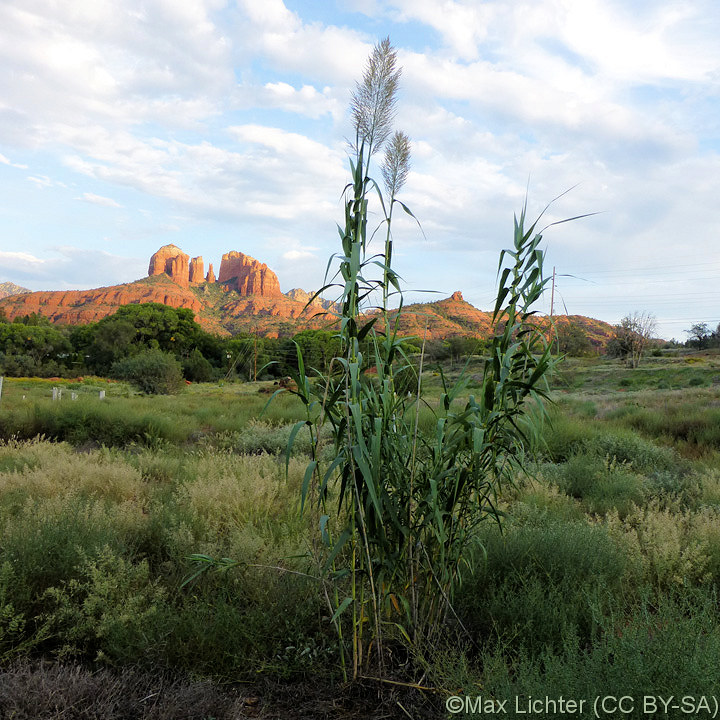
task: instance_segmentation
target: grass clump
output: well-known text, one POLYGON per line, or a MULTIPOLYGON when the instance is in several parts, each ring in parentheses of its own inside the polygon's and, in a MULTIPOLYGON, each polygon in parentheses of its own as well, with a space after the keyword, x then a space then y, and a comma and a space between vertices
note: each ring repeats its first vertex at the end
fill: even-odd
POLYGON ((154 410, 131 401, 116 398, 101 400, 97 398, 80 398, 72 403, 43 401, 31 405, 21 406, 0 412, 0 436, 4 438, 30 439, 39 436, 80 445, 84 443, 121 447, 134 443, 153 445, 167 441, 177 442, 186 439, 189 434, 189 425, 180 418, 173 418, 158 409, 154 410))
POLYGON ((591 642, 598 632, 597 605, 607 605, 620 591, 631 570, 623 548, 602 526, 588 524, 585 520, 569 522, 548 519, 542 524, 508 523, 503 534, 490 525, 479 537, 484 553, 477 558, 474 573, 467 576, 459 597, 459 606, 464 623, 473 628, 478 645, 509 643, 516 650, 521 647, 527 651, 540 652, 546 647, 561 648, 566 635, 580 633, 584 642, 591 642))
POLYGON ((401 310, 391 316, 388 302, 391 295, 403 295, 393 263, 392 213, 397 204, 409 212, 397 197, 409 169, 408 139, 400 132, 387 141, 383 171, 386 194, 370 176, 372 157, 388 137, 398 73, 389 40, 375 47, 353 101, 356 137, 345 201, 345 218, 338 261, 340 351, 326 374, 311 382, 298 346, 297 394, 307 408, 307 417, 293 428, 290 445, 303 428, 309 429, 312 455, 301 487, 302 504, 313 504, 321 537, 316 559, 324 577, 329 578, 328 595, 340 645, 344 672, 356 679, 374 667, 382 675, 390 658, 385 641, 388 633, 420 655, 433 648, 451 611, 452 599, 461 582, 465 560, 483 520, 498 517, 497 498, 502 487, 512 483, 518 469, 526 466, 525 455, 543 409, 544 377, 554 365, 546 338, 533 322, 534 306, 544 290, 542 238, 534 223, 526 227, 525 207, 514 223, 513 247, 500 253, 498 298, 493 313, 493 336, 477 394, 467 393, 472 378, 464 371, 453 385, 441 374, 442 389, 425 437, 418 425, 423 358, 418 364, 415 396, 405 394, 415 365, 407 356, 398 332, 401 310), (370 250, 369 202, 377 196, 386 243, 380 256, 370 250), (374 293, 380 300, 377 314, 368 319, 363 312, 374 293), (329 432, 333 444, 329 459, 323 453, 322 431, 329 432), (363 375, 369 365, 377 372, 372 382, 363 375))
POLYGON ((641 476, 633 472, 631 466, 587 453, 581 453, 572 457, 566 462, 549 472, 550 476, 562 490, 572 497, 582 500, 587 512, 602 515, 614 509, 623 516, 627 515, 635 505, 640 504, 644 497, 644 481, 641 476))
POLYGON ((508 718, 527 718, 529 709, 522 702, 528 698, 587 698, 584 708, 588 717, 592 712, 592 701, 598 694, 625 695, 635 699, 633 706, 623 718, 647 718, 642 699, 646 695, 677 696, 681 694, 698 698, 716 693, 720 690, 716 670, 720 657, 720 635, 715 620, 715 596, 701 591, 690 593, 676 593, 660 598, 645 597, 631 614, 620 616, 608 610, 597 613, 599 632, 594 642, 589 647, 579 633, 568 631, 561 648, 549 647, 542 651, 522 650, 508 663, 504 644, 499 643, 483 651, 476 670, 469 662, 459 666, 460 672, 448 667, 448 674, 456 673, 456 687, 473 688, 482 687, 484 696, 501 698, 520 698, 520 712, 516 713, 514 703, 509 703, 508 718))

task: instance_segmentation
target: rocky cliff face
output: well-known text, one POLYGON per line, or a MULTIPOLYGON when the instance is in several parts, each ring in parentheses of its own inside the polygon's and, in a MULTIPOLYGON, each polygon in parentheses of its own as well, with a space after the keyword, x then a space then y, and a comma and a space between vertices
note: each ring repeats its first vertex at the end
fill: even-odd
POLYGON ((194 284, 205 282, 204 273, 204 262, 202 256, 194 257, 190 262, 189 271, 189 283, 194 284))
POLYGON ((8 296, 28 293, 31 292, 29 289, 22 287, 11 282, 4 282, 0 284, 0 298, 8 297, 8 296))
POLYGON ((115 312, 122 305, 149 302, 157 302, 173 307, 183 307, 191 309, 199 318, 204 307, 202 302, 192 291, 179 287, 176 282, 171 282, 166 278, 154 278, 123 285, 113 286, 84 291, 61 291, 35 292, 7 297, 2 300, 2 306, 9 319, 34 313, 47 317, 52 321, 63 324, 83 324, 96 321, 115 312))
POLYGON ((282 294, 277 276, 267 265, 237 251, 232 251, 223 255, 217 281, 231 289, 237 291, 241 296, 256 295, 263 297, 281 297, 282 294))
MULTIPOLYGON (((278 298, 282 297, 279 282, 275 273, 264 264, 249 256, 237 251, 232 251, 223 255, 217 282, 223 284, 227 290, 234 290, 242 296, 254 296, 278 298)), ((212 264, 210 264, 208 274, 204 277, 204 262, 201 255, 192 259, 177 246, 171 244, 162 247, 151 257, 148 272, 149 276, 165 274, 178 285, 184 288, 204 282, 212 283, 216 281, 212 264)))
POLYGON ((151 256, 148 272, 149 276, 158 275, 164 273, 168 275, 174 282, 182 287, 187 288, 190 281, 189 256, 176 246, 172 244, 161 247, 156 253, 151 256))
MULTIPOLYGON (((315 292, 307 292, 300 288, 295 288, 285 293, 285 297, 297 302, 301 302, 305 305, 312 297, 315 292)), ((337 303, 317 296, 313 302, 312 307, 317 307, 317 308, 329 311, 336 311, 339 309, 337 303)))

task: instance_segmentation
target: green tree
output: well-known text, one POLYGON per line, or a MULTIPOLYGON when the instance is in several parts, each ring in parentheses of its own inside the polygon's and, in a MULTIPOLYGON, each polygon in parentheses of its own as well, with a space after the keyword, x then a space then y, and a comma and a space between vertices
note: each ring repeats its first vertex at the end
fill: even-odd
POLYGON ((122 306, 111 316, 100 321, 99 326, 104 323, 127 322, 135 328, 136 332, 135 342, 145 347, 157 347, 164 351, 171 352, 178 356, 190 351, 195 344, 197 336, 202 330, 195 320, 192 310, 185 308, 174 308, 158 303, 143 303, 122 306))
POLYGON ((210 363, 202 354, 198 348, 194 348, 186 360, 182 363, 184 376, 192 382, 209 382, 214 379, 215 373, 213 367, 210 363))
POLYGON ((51 359, 56 361, 69 354, 72 349, 67 336, 55 327, 47 325, 27 325, 15 322, 0 325, 0 350, 7 356, 16 356, 25 355, 31 358, 34 365, 38 369, 47 361, 51 359))
POLYGON ((37 313, 31 313, 23 316, 19 316, 14 319, 12 323, 22 324, 26 326, 50 326, 51 322, 48 318, 37 313))
POLYGON ((686 345, 702 350, 708 347, 712 344, 714 333, 706 322, 693 324, 689 330, 684 331, 689 337, 686 345))
MULTIPOLYGON (((301 351, 306 364, 322 372, 327 371, 330 361, 338 354, 340 347, 340 341, 336 332, 317 330, 306 330, 295 335, 293 339, 301 351)), ((294 368, 298 367, 296 354, 294 368)))
POLYGON ((567 322, 562 324, 558 324, 556 328, 558 341, 559 353, 576 357, 580 357, 588 355, 592 350, 592 345, 586 332, 577 324, 571 322, 567 322))
POLYGON ((106 374, 114 362, 130 355, 137 350, 134 344, 137 337, 137 330, 131 323, 121 319, 116 319, 97 323, 92 332, 91 341, 87 349, 87 365, 95 372, 100 375, 106 374))
POLYGON ((211 340, 194 319, 193 312, 186 308, 172 308, 156 302, 121 306, 114 314, 106 317, 83 331, 75 331, 72 335, 76 351, 86 356, 87 364, 90 369, 99 374, 106 374, 115 361, 135 354, 145 349, 157 349, 171 353, 177 358, 186 358, 195 347, 201 345, 215 352, 216 362, 221 365, 220 342, 211 340))

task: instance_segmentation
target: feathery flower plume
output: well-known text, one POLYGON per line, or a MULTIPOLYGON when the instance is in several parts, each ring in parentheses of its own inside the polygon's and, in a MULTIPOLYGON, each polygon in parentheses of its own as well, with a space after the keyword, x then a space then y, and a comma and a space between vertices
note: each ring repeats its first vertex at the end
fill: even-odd
POLYGON ((390 44, 390 38, 385 38, 376 45, 369 59, 361 82, 357 83, 351 101, 351 108, 356 134, 357 150, 362 144, 370 155, 381 148, 390 134, 395 113, 397 90, 402 69, 396 68, 397 54, 390 44))
POLYGON ((381 169, 385 185, 390 198, 395 198, 406 181, 410 167, 410 142, 408 137, 403 131, 396 131, 387 145, 383 164, 381 169))

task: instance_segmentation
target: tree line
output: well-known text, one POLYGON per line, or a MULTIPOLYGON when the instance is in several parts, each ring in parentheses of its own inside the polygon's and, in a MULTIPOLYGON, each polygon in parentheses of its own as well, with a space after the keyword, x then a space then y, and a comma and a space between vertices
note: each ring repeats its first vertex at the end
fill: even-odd
MULTIPOLYGON (((143 376, 149 372, 141 363, 148 362, 156 369, 164 364, 172 368, 173 381, 209 382, 224 378, 246 380, 278 378, 293 374, 297 369, 297 345, 301 350, 306 365, 325 373, 338 348, 337 332, 333 330, 304 330, 293 337, 271 338, 244 332, 225 339, 204 331, 196 321, 191 309, 173 308, 157 303, 123 305, 112 315, 90 324, 75 326, 52 325, 47 318, 32 313, 9 322, 0 310, 0 376, 67 377, 95 375, 106 377, 143 376)), ((609 356, 624 359, 635 367, 648 347, 654 328, 653 318, 637 314, 629 315, 618 325, 605 350, 609 356)), ((452 366, 464 363, 469 356, 483 354, 488 342, 470 335, 425 342, 425 362, 452 366)), ((568 323, 557 327, 557 353, 580 357, 596 353, 583 327, 568 323)), ((684 346, 701 350, 720 346, 720 325, 713 331, 707 323, 696 323, 686 332, 689 337, 684 346)), ((403 344, 408 355, 419 355, 421 340, 409 339, 403 344)), ((371 358, 369 346, 364 356, 371 358)))
MULTIPOLYGON (((290 338, 271 338, 243 332, 226 339, 204 331, 196 321, 190 309, 169 307, 155 302, 122 306, 115 313, 96 322, 77 326, 53 325, 47 318, 34 314, 16 318, 12 323, 0 314, 0 375, 20 377, 73 377, 92 375, 133 379, 133 375, 141 376, 150 369, 166 366, 175 379, 197 382, 217 381, 223 378, 249 380, 284 377, 297 371, 297 345, 301 350, 307 366, 325 371, 338 349, 337 332, 329 330, 305 330, 290 338)), ((457 338, 445 343, 436 342, 429 352, 439 360, 448 357, 457 361, 479 345, 477 340, 457 338)), ((407 353, 420 352, 418 348, 408 341, 407 353)))

